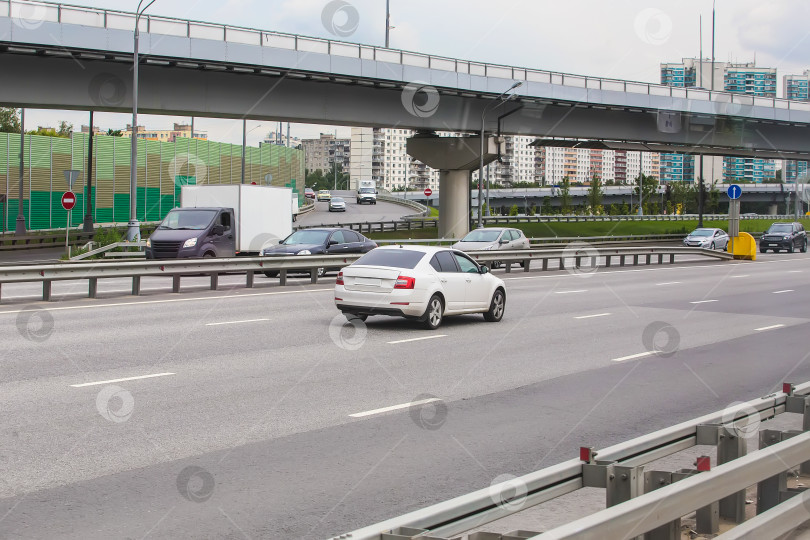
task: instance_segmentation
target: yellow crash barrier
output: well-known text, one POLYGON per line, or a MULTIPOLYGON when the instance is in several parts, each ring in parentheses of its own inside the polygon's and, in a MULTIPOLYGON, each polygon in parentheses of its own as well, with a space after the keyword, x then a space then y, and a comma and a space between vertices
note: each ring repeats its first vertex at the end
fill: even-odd
POLYGON ((728 251, 733 255, 734 259, 751 260, 756 260, 757 244, 753 236, 746 232, 742 232, 737 236, 732 238, 728 245, 728 251))

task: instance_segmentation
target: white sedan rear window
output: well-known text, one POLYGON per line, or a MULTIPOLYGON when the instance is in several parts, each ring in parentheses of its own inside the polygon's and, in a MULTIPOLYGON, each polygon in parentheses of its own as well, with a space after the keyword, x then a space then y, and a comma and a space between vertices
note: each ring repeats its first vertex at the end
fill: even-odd
POLYGON ((354 265, 380 266, 387 267, 409 269, 413 269, 425 255, 423 252, 405 249, 375 249, 363 255, 354 265))

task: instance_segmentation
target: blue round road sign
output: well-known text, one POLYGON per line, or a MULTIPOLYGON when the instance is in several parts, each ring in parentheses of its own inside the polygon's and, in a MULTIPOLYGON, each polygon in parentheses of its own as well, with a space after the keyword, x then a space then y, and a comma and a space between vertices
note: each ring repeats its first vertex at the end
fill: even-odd
POLYGON ((740 198, 741 194, 741 190, 740 186, 736 184, 733 184, 728 187, 727 193, 729 198, 733 200, 740 198))

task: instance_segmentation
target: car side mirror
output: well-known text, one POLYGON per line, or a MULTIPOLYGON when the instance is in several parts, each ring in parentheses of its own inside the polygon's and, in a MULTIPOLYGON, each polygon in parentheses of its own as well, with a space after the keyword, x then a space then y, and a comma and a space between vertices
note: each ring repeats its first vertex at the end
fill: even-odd
POLYGON ((502 239, 498 242, 501 244, 505 244, 508 243, 508 240, 504 239, 502 239))
POLYGON ((225 229, 223 225, 216 225, 212 227, 211 233, 214 235, 223 235, 225 231, 225 229))
POLYGON ((338 243, 338 241, 333 239, 330 239, 328 243, 329 246, 337 245, 338 243))
POLYGON ((490 271, 488 266, 484 265, 483 264, 480 268, 480 273, 482 274, 486 274, 490 271))

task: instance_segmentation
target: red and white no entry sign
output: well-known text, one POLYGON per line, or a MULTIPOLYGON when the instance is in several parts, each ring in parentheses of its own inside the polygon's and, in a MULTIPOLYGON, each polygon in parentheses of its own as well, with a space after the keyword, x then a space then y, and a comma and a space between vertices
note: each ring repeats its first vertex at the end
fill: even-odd
POLYGON ((424 195, 427 197, 431 196, 432 195, 432 191, 430 188, 426 188, 424 191, 424 195))
POLYGON ((61 200, 62 207, 66 210, 71 210, 75 206, 76 202, 76 196, 72 191, 68 191, 63 194, 61 200))

